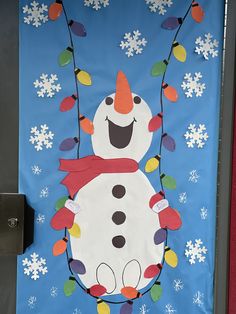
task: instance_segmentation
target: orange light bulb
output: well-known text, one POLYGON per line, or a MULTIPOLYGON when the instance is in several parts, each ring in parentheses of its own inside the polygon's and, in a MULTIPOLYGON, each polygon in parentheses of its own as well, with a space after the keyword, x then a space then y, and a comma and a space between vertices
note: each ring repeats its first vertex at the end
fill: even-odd
POLYGON ((197 23, 201 23, 204 17, 204 12, 200 5, 196 2, 193 2, 192 4, 192 8, 191 13, 192 17, 197 23))
POLYGON ((121 294, 125 297, 129 299, 132 299, 139 298, 143 295, 136 289, 137 288, 131 287, 127 286, 129 287, 125 287, 121 289, 121 294))
POLYGON ((63 237, 65 238, 59 240, 54 244, 53 249, 53 255, 56 256, 60 255, 64 253, 66 251, 67 247, 68 238, 67 237, 63 237))
POLYGON ((176 102, 178 99, 178 94, 175 88, 165 83, 163 83, 162 87, 164 91, 164 94, 167 99, 172 102, 176 102))
POLYGON ((92 121, 89 120, 89 119, 82 115, 80 115, 80 119, 79 117, 81 127, 84 132, 91 135, 92 134, 94 133, 94 127, 92 121))
POLYGON ((61 15, 63 10, 62 1, 60 0, 56 0, 55 2, 51 4, 49 8, 48 13, 49 18, 53 21, 57 20, 61 15))

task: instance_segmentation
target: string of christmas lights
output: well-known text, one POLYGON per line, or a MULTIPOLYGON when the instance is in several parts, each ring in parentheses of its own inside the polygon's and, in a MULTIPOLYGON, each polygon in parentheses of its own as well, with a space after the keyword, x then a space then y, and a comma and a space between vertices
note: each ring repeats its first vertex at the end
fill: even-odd
MULTIPOLYGON (((68 236, 80 237, 80 227, 74 221, 74 217, 78 209, 70 207, 70 197, 63 197, 57 201, 56 210, 60 210, 60 215, 68 218, 57 221, 63 221, 64 237, 56 242, 53 247, 53 254, 56 256, 66 253, 68 268, 71 275, 64 285, 64 292, 66 296, 70 296, 76 289, 76 284, 86 293, 97 300, 97 310, 98 314, 110 314, 110 309, 109 304, 121 304, 120 314, 132 314, 133 310, 133 302, 137 299, 150 292, 151 299, 155 302, 159 300, 162 294, 162 288, 159 280, 163 267, 165 263, 174 268, 178 263, 178 258, 176 254, 168 245, 168 229, 164 224, 165 217, 159 216, 161 228, 156 233, 154 237, 154 241, 156 245, 165 242, 165 248, 161 264, 151 265, 144 271, 144 278, 153 278, 153 284, 145 291, 141 294, 136 288, 130 287, 124 287, 120 293, 128 300, 116 301, 107 300, 101 297, 107 292, 104 286, 97 284, 89 288, 85 287, 76 277, 77 274, 82 274, 86 273, 86 268, 82 261, 72 259, 69 255, 68 248, 68 236)), ((159 192, 164 201, 168 202, 165 198, 165 192, 164 188, 171 189, 176 189, 176 182, 174 178, 161 172, 162 164, 161 156, 163 147, 171 152, 175 151, 176 146, 175 141, 164 129, 164 113, 163 94, 170 102, 176 102, 178 99, 178 94, 175 88, 165 82, 165 78, 172 54, 180 62, 185 62, 187 55, 185 48, 177 40, 178 35, 190 11, 193 18, 198 24, 202 21, 204 14, 203 10, 197 2, 192 0, 183 18, 175 17, 170 17, 164 20, 161 27, 167 30, 173 30, 177 29, 172 42, 169 54, 167 58, 154 64, 151 71, 152 77, 162 76, 160 90, 160 102, 161 112, 152 118, 149 124, 149 131, 155 130, 161 127, 161 134, 159 150, 158 154, 148 160, 145 167, 145 171, 149 173, 158 169, 161 188, 163 192, 159 192)), ((64 67, 72 62, 74 71, 76 93, 63 99, 60 106, 60 111, 63 112, 71 110, 77 102, 78 126, 78 137, 73 137, 63 140, 59 148, 63 151, 70 150, 77 145, 77 158, 80 159, 80 137, 81 129, 88 134, 93 134, 93 127, 92 122, 81 114, 80 109, 78 83, 89 86, 93 83, 89 73, 80 69, 76 66, 72 33, 77 36, 86 37, 86 31, 83 24, 68 19, 67 13, 62 0, 57 0, 49 7, 49 18, 54 21, 56 20, 64 13, 70 40, 70 46, 65 49, 59 56, 59 65, 64 67)), ((61 225, 52 227, 57 230, 62 230, 61 225)))

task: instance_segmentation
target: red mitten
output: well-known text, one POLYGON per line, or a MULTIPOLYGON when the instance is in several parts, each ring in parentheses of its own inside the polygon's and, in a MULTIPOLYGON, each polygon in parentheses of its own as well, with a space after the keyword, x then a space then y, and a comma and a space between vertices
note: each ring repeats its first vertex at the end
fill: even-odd
POLYGON ((167 207, 167 208, 163 210, 158 213, 159 217, 160 224, 161 228, 164 228, 172 230, 176 230, 180 228, 182 224, 181 218, 179 212, 176 210, 170 207, 167 207))

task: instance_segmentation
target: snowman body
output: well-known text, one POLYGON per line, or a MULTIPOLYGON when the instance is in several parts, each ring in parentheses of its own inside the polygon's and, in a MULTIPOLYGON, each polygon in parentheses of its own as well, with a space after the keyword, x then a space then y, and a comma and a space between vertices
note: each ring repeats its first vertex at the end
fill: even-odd
MULTIPOLYGON (((147 178, 140 169, 135 172, 119 173, 102 173, 81 188, 76 195, 74 201, 80 205, 80 210, 75 217, 75 221, 81 228, 81 238, 70 237, 73 259, 82 261, 86 268, 86 273, 78 276, 86 288, 99 284, 106 288, 107 294, 111 295, 120 294, 123 287, 132 287, 138 290, 145 288, 152 279, 144 277, 144 272, 148 266, 162 263, 164 252, 164 243, 155 246, 154 239, 155 232, 160 228, 158 215, 149 206, 149 202, 155 191, 147 178)), ((136 94, 132 93, 125 75, 120 71, 117 78, 116 93, 110 95, 104 99, 97 109, 94 119, 94 132, 92 139, 94 154, 104 159, 112 159, 127 158, 139 162, 150 147, 152 139, 152 134, 148 129, 148 124, 152 117, 151 111, 145 101, 136 94)))
POLYGON ((124 286, 129 286, 141 289, 147 286, 150 280, 143 277, 144 270, 150 265, 161 263, 163 258, 164 244, 154 245, 154 234, 160 228, 157 214, 150 209, 148 204, 151 197, 155 192, 145 175, 139 169, 136 173, 122 174, 103 174, 98 177, 81 189, 77 195, 76 200, 80 205, 81 211, 75 216, 75 222, 81 227, 81 238, 71 237, 71 246, 74 259, 82 260, 87 270, 85 274, 80 276, 81 280, 86 287, 90 287, 96 284, 100 284, 106 287, 108 294, 119 294, 121 290, 124 286))

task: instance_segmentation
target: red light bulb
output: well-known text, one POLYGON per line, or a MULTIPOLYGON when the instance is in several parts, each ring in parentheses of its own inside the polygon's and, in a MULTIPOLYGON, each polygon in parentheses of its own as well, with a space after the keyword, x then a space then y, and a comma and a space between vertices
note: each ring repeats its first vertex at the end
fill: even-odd
POLYGON ((158 115, 154 116, 150 121, 148 127, 149 132, 153 132, 157 130, 161 127, 163 118, 163 113, 161 112, 162 113, 158 113, 158 115))
POLYGON ((86 292, 91 295, 95 297, 98 297, 104 295, 107 291, 107 290, 104 286, 97 284, 88 289, 87 290, 86 292))
POLYGON ((61 112, 65 112, 70 110, 74 107, 75 103, 78 98, 77 95, 73 94, 73 95, 67 97, 63 99, 60 105, 60 110, 61 112))
POLYGON ((156 264, 158 265, 151 265, 147 267, 144 273, 144 278, 153 278, 157 276, 160 272, 162 269, 162 265, 160 264, 156 264))

